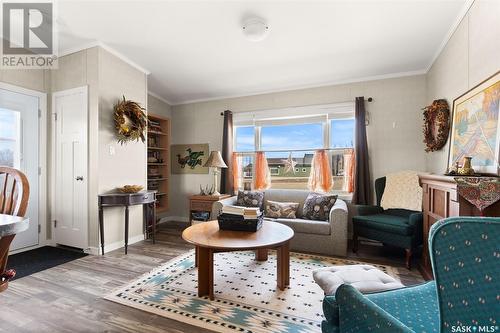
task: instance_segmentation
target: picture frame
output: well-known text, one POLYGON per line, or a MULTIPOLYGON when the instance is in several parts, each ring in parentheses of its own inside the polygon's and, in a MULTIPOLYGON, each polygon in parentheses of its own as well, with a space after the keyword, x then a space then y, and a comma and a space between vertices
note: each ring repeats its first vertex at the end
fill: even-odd
POLYGON ((499 175, 500 170, 499 166, 500 144, 500 123, 499 119, 500 99, 500 70, 494 74, 454 100, 453 105, 452 122, 448 155, 448 170, 453 170, 457 161, 461 166, 466 156, 472 157, 472 167, 476 174, 499 175))
POLYGON ((171 145, 171 170, 172 174, 209 174, 209 168, 204 166, 209 156, 209 143, 205 144, 181 144, 171 145))

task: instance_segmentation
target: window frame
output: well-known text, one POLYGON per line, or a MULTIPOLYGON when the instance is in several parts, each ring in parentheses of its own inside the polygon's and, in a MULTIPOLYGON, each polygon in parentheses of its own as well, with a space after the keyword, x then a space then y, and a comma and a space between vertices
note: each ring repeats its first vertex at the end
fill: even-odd
MULTIPOLYGON (((320 105, 271 110, 264 110, 252 112, 243 112, 234 114, 233 137, 233 147, 236 147, 237 140, 236 131, 238 127, 254 127, 254 143, 255 151, 234 151, 242 156, 249 155, 253 155, 257 152, 261 151, 268 152, 289 152, 314 151, 320 149, 326 149, 330 162, 335 152, 342 151, 346 149, 354 148, 354 143, 355 137, 353 132, 353 147, 331 147, 331 140, 333 133, 331 133, 331 120, 355 119, 355 112, 354 103, 349 102, 324 105, 320 105), (266 126, 275 126, 297 124, 322 124, 323 138, 323 148, 288 149, 266 150, 262 150, 262 127, 266 126)), ((344 190, 332 190, 333 193, 338 193, 348 197, 352 194, 344 190)))
MULTIPOLYGON (((236 153, 243 154, 251 154, 259 151, 272 152, 283 152, 306 151, 312 151, 320 149, 324 149, 328 150, 329 155, 336 150, 341 150, 345 149, 354 148, 354 132, 353 135, 353 147, 331 147, 331 139, 332 135, 331 130, 331 122, 335 120, 345 120, 354 119, 354 112, 352 117, 348 117, 344 116, 340 117, 333 117, 329 115, 326 116, 323 122, 321 122, 322 126, 323 136, 323 148, 314 148, 306 147, 302 149, 292 149, 262 150, 262 129, 263 125, 253 125, 249 124, 239 125, 233 125, 233 147, 237 147, 237 139, 236 132, 238 127, 254 127, 254 143, 255 151, 235 151, 236 153)), ((302 124, 318 124, 318 122, 310 122, 306 121, 302 124)), ((285 122, 287 118, 283 118, 284 123, 285 122)), ((271 125, 274 126, 281 126, 279 125, 271 125)), ((286 124, 282 125, 286 127, 286 124)))

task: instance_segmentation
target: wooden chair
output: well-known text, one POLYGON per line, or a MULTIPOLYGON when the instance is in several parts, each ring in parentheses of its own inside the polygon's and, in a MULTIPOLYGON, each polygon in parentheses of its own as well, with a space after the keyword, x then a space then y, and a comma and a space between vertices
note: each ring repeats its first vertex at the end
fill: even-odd
MULTIPOLYGON (((29 193, 29 183, 27 177, 20 171, 16 169, 8 167, 0 166, 0 214, 3 214, 24 217, 28 205, 29 193)), ((15 271, 6 271, 7 262, 10 245, 16 234, 8 234, 0 237, 0 292, 6 289, 8 280, 12 278, 15 275, 15 271)))

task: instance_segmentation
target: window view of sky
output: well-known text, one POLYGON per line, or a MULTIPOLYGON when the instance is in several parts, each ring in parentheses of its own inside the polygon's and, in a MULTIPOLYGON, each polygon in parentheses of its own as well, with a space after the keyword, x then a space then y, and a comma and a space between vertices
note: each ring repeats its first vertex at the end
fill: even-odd
POLYGON ((323 128, 322 124, 299 124, 297 125, 271 126, 264 126, 261 130, 262 150, 266 151, 273 150, 285 150, 289 149, 293 150, 302 149, 317 149, 323 147, 323 128))
POLYGON ((354 147, 354 119, 341 119, 337 120, 332 120, 330 130, 331 130, 330 141, 330 146, 333 148, 339 148, 354 147))
MULTIPOLYGON (((262 151, 283 150, 297 150, 301 149, 305 150, 318 149, 323 147, 323 125, 318 123, 316 124, 305 124, 274 126, 263 126, 261 130, 262 151)), ((337 120, 331 120, 330 132, 330 148, 338 148, 353 147, 354 142, 354 119, 341 119, 337 120)), ((235 151, 242 152, 251 152, 255 150, 254 126, 236 127, 236 144, 235 151)), ((277 157, 288 156, 288 152, 274 152, 265 155, 269 157, 277 157)), ((303 157, 304 152, 296 152, 291 155, 294 157, 303 157)))
POLYGON ((236 139, 236 144, 234 148, 236 152, 245 152, 254 151, 255 149, 254 126, 246 126, 244 127, 236 127, 235 135, 236 139))

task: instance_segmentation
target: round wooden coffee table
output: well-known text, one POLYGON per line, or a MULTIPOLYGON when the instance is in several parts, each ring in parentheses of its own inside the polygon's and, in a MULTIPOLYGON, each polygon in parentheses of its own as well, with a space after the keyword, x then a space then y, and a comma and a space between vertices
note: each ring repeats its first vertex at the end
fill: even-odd
POLYGON ((264 221, 262 227, 256 232, 231 231, 219 230, 218 221, 210 221, 193 225, 184 230, 181 237, 188 242, 196 245, 196 265, 198 268, 198 296, 208 296, 213 300, 214 296, 213 284, 214 280, 213 257, 214 253, 221 252, 241 251, 248 250, 255 250, 256 254, 256 260, 261 261, 266 261, 268 256, 268 249, 276 249, 277 253, 277 286, 283 291, 289 284, 290 277, 289 270, 289 263, 290 259, 289 252, 289 241, 294 235, 293 230, 287 226, 274 222, 264 221))

